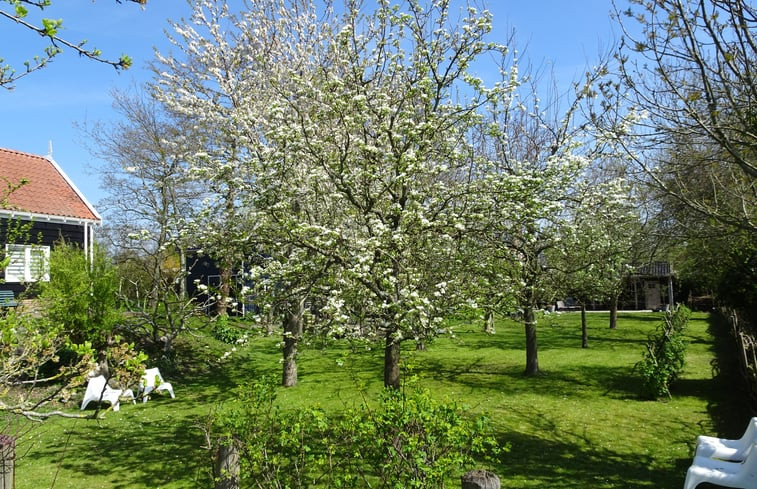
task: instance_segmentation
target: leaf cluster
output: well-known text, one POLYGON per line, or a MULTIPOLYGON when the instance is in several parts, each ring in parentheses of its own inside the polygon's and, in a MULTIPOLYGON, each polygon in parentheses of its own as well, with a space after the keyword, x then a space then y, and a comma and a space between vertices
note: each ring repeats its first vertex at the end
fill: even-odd
MULTIPOLYGON (((0 87, 11 89, 17 80, 33 72, 40 70, 45 67, 68 47, 80 55, 92 60, 110 65, 118 70, 131 68, 132 60, 128 55, 122 55, 116 60, 105 58, 98 48, 86 48, 87 40, 74 41, 61 36, 60 32, 64 26, 63 19, 55 19, 43 17, 36 23, 29 19, 29 7, 35 8, 42 12, 52 6, 52 0, 0 0, 0 4, 5 3, 9 4, 11 10, 7 11, 0 8, 0 18, 13 22, 46 39, 48 44, 43 50, 43 54, 37 55, 32 59, 24 62, 24 69, 20 72, 10 65, 2 64, 4 60, 0 56, 0 87)), ((147 0, 128 0, 143 6, 147 4, 147 0)), ((116 0, 118 4, 123 0, 116 0)))

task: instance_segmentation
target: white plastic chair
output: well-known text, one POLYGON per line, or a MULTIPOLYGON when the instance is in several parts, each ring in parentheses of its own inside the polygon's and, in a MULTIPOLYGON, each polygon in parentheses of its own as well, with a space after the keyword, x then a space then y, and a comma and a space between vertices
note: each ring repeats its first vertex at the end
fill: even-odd
POLYGON ((738 439, 729 439, 700 435, 697 439, 696 457, 702 457, 720 459, 728 461, 740 461, 744 460, 755 443, 757 443, 757 417, 753 417, 749 422, 743 435, 738 439))
POLYGON ((133 393, 131 389, 124 391, 120 389, 114 389, 108 386, 104 376, 101 375, 92 377, 88 381, 87 388, 81 406, 80 410, 84 410, 90 401, 100 402, 105 401, 109 402, 112 406, 113 411, 119 411, 120 407, 120 397, 129 397, 135 402, 133 393))
POLYGON ((168 391, 172 398, 175 398, 174 391, 172 385, 164 380, 158 368, 146 369, 142 377, 139 390, 143 398, 143 403, 146 403, 149 398, 149 394, 154 391, 158 392, 163 391, 168 391))
POLYGON ((750 449, 745 459, 741 462, 732 462, 706 457, 695 457, 693 463, 688 469, 683 489, 694 489, 700 484, 705 482, 726 487, 748 489, 757 487, 757 451, 750 449))

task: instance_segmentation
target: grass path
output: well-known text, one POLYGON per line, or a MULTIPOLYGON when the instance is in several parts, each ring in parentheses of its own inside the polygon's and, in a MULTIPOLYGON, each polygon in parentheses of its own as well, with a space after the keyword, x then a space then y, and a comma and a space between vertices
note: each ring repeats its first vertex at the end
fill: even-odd
MULTIPOLYGON (((681 488, 698 434, 741 429, 746 420, 732 413, 729 426, 715 426, 729 393, 713 375, 714 341, 705 315, 694 315, 687 331, 689 343, 685 374, 674 387, 671 401, 650 401, 640 398, 640 382, 632 373, 633 366, 641 357, 647 336, 659 325, 660 314, 621 314, 617 331, 609 330, 607 313, 589 314, 589 349, 580 349, 580 314, 568 312, 539 322, 539 360, 543 376, 524 378, 525 353, 522 325, 508 320, 499 322, 495 336, 481 333, 479 325, 463 322, 454 325, 455 336, 436 339, 423 353, 405 349, 404 359, 438 399, 462 402, 472 411, 490 413, 499 439, 512 447, 492 469, 500 476, 504 488, 681 488)), ((193 343, 184 369, 165 376, 175 387, 177 399, 162 397, 141 405, 124 405, 119 413, 108 412, 104 421, 58 419, 36 427, 20 443, 17 476, 17 489, 96 489, 212 487, 206 475, 210 460, 199 425, 220 403, 234 395, 233 388, 248 379, 280 372, 278 338, 260 338, 234 353, 225 363, 218 365, 222 345, 193 343)), ((300 386, 282 391, 279 400, 285 407, 316 403, 331 411, 360 401, 354 385, 356 381, 374 393, 381 388, 382 348, 351 353, 345 345, 314 342, 300 356, 300 386)))

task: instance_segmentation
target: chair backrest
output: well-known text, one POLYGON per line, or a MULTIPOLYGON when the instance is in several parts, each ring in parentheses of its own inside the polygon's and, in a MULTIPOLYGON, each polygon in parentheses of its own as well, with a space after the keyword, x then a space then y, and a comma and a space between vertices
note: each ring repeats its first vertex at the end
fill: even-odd
POLYGON ((145 370, 143 377, 144 385, 153 387, 160 384, 164 383, 163 379, 158 368, 150 368, 145 370))
POLYGON ((752 417, 749 422, 745 431, 741 438, 743 440, 746 442, 751 443, 757 442, 757 417, 752 417))
POLYGON ((103 391, 105 387, 106 381, 105 377, 101 375, 95 377, 91 377, 88 382, 87 389, 88 392, 93 392, 99 395, 103 391))

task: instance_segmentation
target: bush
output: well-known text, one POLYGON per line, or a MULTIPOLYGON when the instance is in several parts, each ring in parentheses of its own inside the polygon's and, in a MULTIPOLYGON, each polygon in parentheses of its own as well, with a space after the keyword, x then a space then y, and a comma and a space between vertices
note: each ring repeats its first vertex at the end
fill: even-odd
POLYGON ((369 463, 368 467, 380 481, 379 487, 425 488, 444 487, 451 477, 458 477, 475 463, 474 455, 494 456, 501 451, 495 440, 489 434, 488 419, 484 416, 471 419, 465 416, 463 408, 455 403, 438 403, 431 398, 429 391, 412 385, 401 390, 387 389, 381 393, 378 407, 373 411, 364 406, 361 411, 353 412, 343 427, 343 440, 358 447, 359 453, 369 463))
POLYGON ((217 340, 224 343, 234 345, 247 343, 247 332, 244 330, 230 323, 229 316, 223 315, 218 317, 214 320, 211 332, 212 336, 217 340))
POLYGON ((684 339, 684 331, 690 316, 690 310, 683 306, 678 306, 672 311, 665 314, 662 325, 657 329, 655 334, 650 336, 643 359, 635 366, 639 370, 643 379, 643 385, 646 393, 653 398, 658 398, 664 395, 671 397, 669 387, 678 377, 683 370, 685 362, 686 343, 684 339))
POLYGON ((452 477, 458 477, 474 464, 474 455, 492 456, 500 453, 501 449, 489 432, 487 417, 467 418, 461 406, 434 402, 427 391, 408 386, 401 391, 387 390, 382 393, 377 408, 372 408, 366 403, 339 416, 330 416, 318 407, 284 411, 276 405, 276 380, 268 379, 245 387, 239 398, 216 416, 210 426, 218 445, 236 444, 240 454, 242 486, 299 488, 317 485, 328 487, 441 488, 452 477))
POLYGON ((118 304, 117 295, 119 285, 115 269, 105 254, 105 250, 96 245, 94 249, 92 262, 86 255, 83 250, 72 244, 61 242, 55 246, 50 255, 50 280, 46 282, 38 282, 40 300, 44 306, 44 315, 51 322, 62 326, 71 341, 75 343, 91 342, 96 349, 103 349, 110 341, 116 327, 124 319, 118 304))

